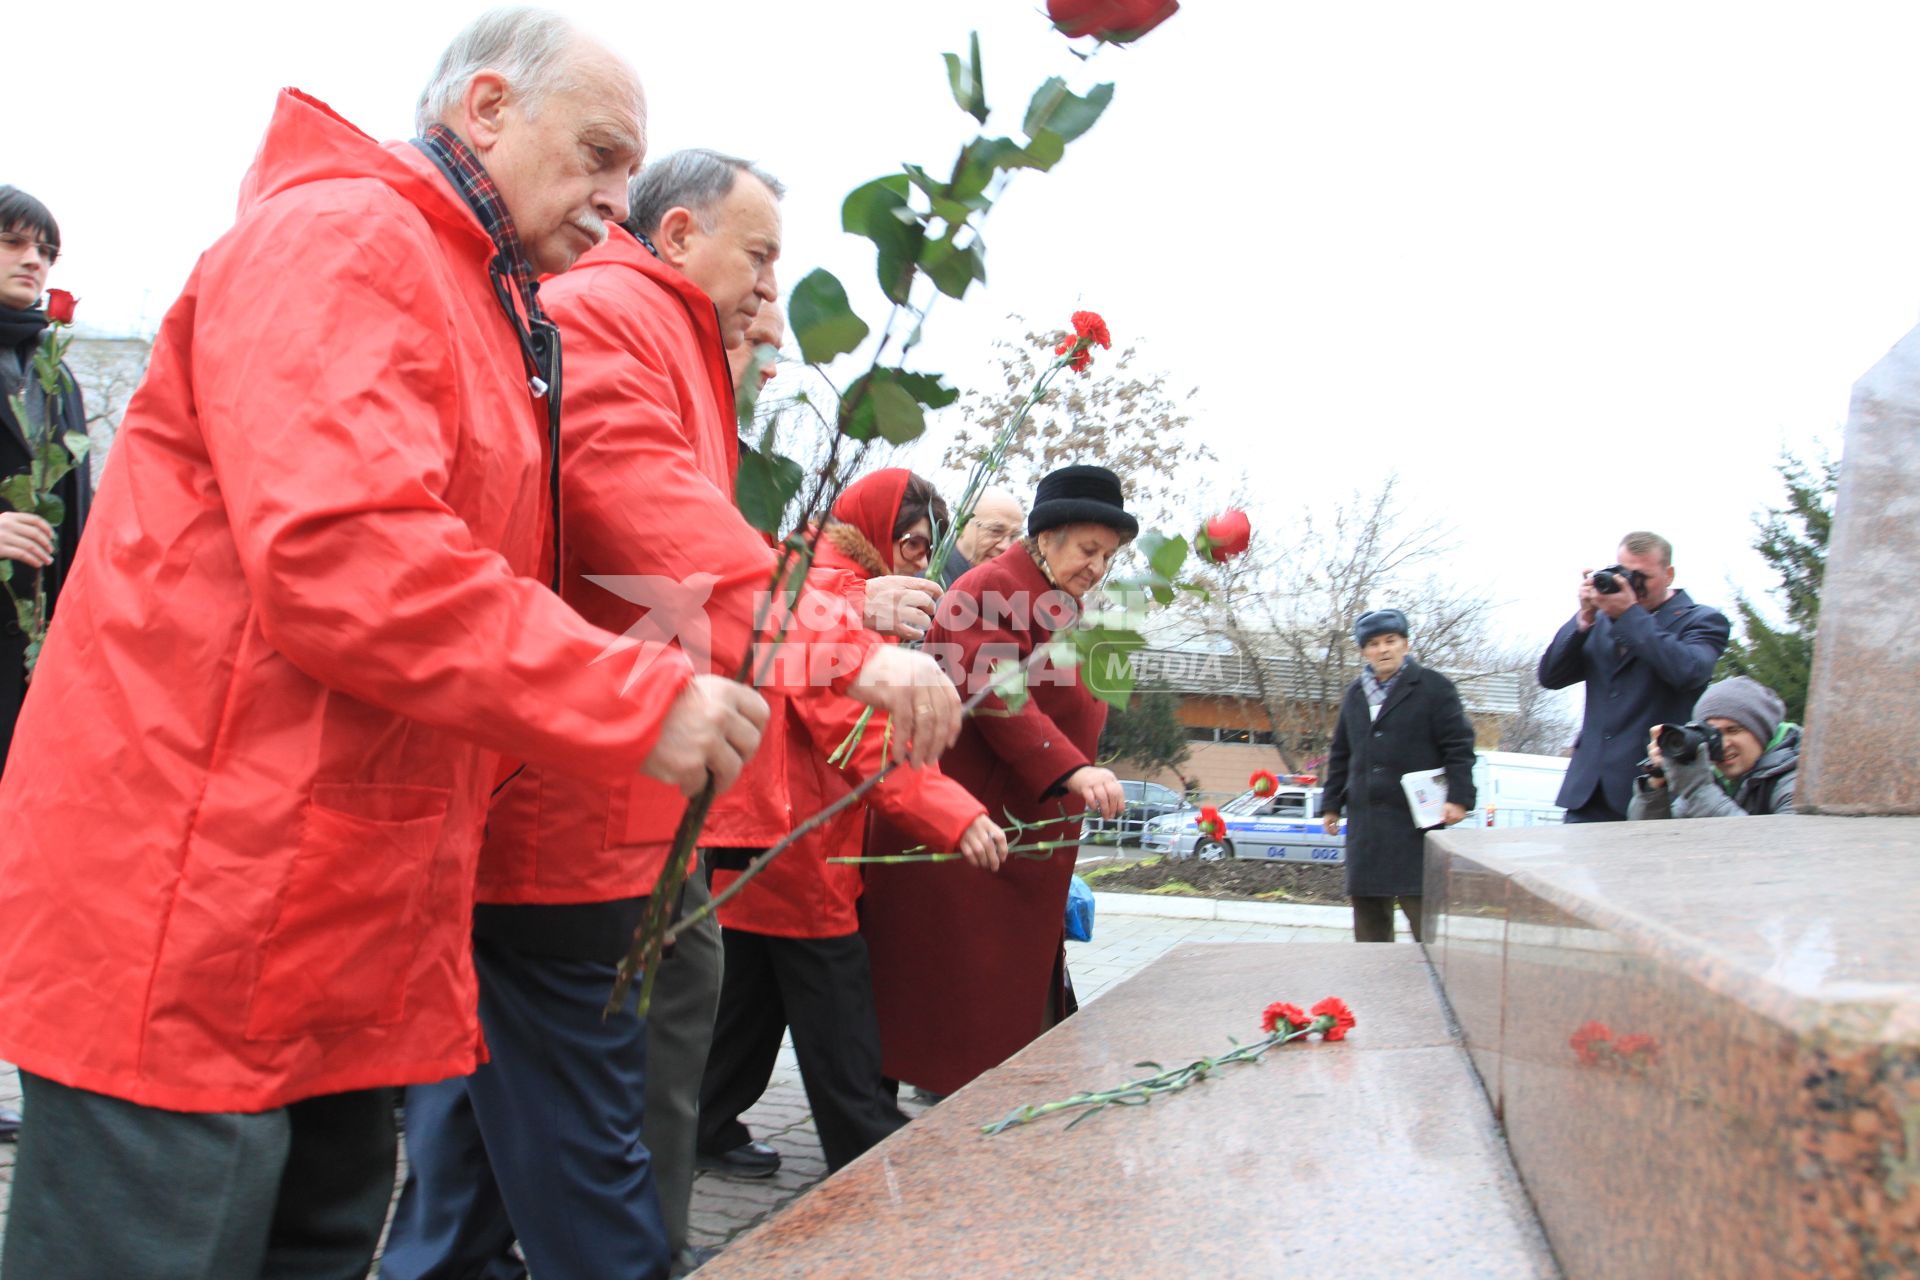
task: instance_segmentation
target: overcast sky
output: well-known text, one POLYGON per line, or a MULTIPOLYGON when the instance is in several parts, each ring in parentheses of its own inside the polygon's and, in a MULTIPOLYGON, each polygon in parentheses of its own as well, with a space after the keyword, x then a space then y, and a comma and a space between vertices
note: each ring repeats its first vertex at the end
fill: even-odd
MULTIPOLYGON (((1243 479, 1256 496, 1256 528, 1281 537, 1292 520, 1398 468, 1416 505, 1453 516, 1463 543, 1453 568, 1503 601, 1498 625, 1512 640, 1542 642, 1571 610, 1574 573, 1609 561, 1619 533, 1648 526, 1674 539, 1683 586, 1714 604, 1770 581, 1750 546, 1752 513, 1779 498, 1777 455, 1837 443, 1851 385, 1920 314, 1920 7, 1905 3, 1321 4, 1195 0, 1138 46, 1078 64, 1033 3, 741 2, 733 4, 560 4, 636 64, 651 94, 652 154, 702 144, 756 157, 788 183, 783 289, 816 264, 835 269, 877 320, 869 248, 837 230, 843 193, 909 159, 943 170, 972 125, 951 104, 938 55, 981 30, 995 131, 1016 134, 1028 94, 1048 74, 1118 82, 1115 106, 1052 175, 1021 177, 986 223, 990 287, 935 311, 921 362, 963 385, 981 382, 1010 312, 1047 326, 1090 306, 1176 388, 1198 387, 1192 416, 1222 465, 1193 475, 1195 518, 1243 479)), ((282 84, 302 86, 378 137, 407 136, 413 103, 441 46, 481 5, 337 0, 323 5, 76 3, 38 8, 0 83, 9 130, 0 177, 45 199, 61 222, 66 251, 51 281, 81 295, 81 320, 107 332, 154 329, 202 250, 231 223, 235 193, 282 84)))

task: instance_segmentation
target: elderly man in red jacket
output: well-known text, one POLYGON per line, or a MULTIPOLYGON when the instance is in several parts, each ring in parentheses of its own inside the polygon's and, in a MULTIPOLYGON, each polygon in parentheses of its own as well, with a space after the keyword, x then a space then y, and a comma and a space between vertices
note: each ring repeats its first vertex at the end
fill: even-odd
MULTIPOLYGON (((634 1016, 601 1018, 612 976, 662 868, 684 805, 677 794, 643 779, 613 782, 594 772, 530 767, 500 790, 489 823, 475 914, 475 954, 491 1061, 467 1078, 408 1091, 409 1176, 382 1268, 393 1279, 503 1273, 514 1237, 540 1280, 664 1273, 669 1250, 641 1125, 647 1088, 647 1027, 634 1016)), ((732 503, 736 442, 728 345, 740 346, 758 309, 772 296, 780 230, 777 184, 745 162, 709 152, 684 152, 651 165, 633 189, 634 220, 543 291, 567 349, 562 508, 568 558, 562 594, 588 618, 613 631, 634 627, 649 604, 676 612, 681 639, 700 631, 715 670, 738 670, 753 635, 756 609, 773 580, 776 553, 732 503)), ((789 642, 841 650, 839 690, 892 716, 916 763, 938 756, 959 730, 959 697, 931 659, 878 643, 841 576, 816 576, 789 642)), ((774 810, 783 832, 797 820, 777 760, 763 755, 739 788, 757 811, 774 810)), ((713 1000, 691 1014, 703 1059, 713 1000)), ((660 981, 673 983, 679 955, 668 960, 660 981)))
POLYGON ((537 273, 563 271, 621 217, 644 137, 642 91, 626 65, 549 13, 503 9, 476 22, 448 48, 420 104, 421 139, 383 147, 304 94, 284 93, 245 185, 237 224, 206 252, 162 327, 26 704, 0 796, 8 832, 0 858, 0 1055, 21 1065, 29 1122, 15 1174, 3 1269, 13 1277, 148 1278, 364 1273, 391 1197, 395 1141, 389 1086, 468 1073, 482 1056, 469 928, 480 838, 503 755, 613 784, 643 772, 669 796, 736 775, 765 718, 759 697, 665 653, 637 679, 598 658, 614 640, 551 593, 549 430, 557 377, 552 338, 531 285, 537 273))

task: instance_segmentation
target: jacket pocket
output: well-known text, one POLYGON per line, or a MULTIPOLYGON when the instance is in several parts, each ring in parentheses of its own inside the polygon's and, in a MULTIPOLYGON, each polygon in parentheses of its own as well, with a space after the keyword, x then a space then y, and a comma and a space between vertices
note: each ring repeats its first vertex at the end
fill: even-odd
POLYGON ((301 841, 263 948, 260 972, 250 999, 245 1034, 249 1040, 290 1039, 314 1033, 393 1024, 401 1019, 412 964, 427 931, 417 918, 426 895, 451 795, 447 790, 432 787, 317 784, 304 817, 301 841))

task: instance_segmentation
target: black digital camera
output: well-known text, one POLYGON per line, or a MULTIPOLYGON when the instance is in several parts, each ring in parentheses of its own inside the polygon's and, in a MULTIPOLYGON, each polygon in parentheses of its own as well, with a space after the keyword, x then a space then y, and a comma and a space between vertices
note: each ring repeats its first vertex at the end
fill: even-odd
POLYGON ((1647 579, 1643 572, 1616 565, 1595 571, 1590 579, 1595 592, 1608 595, 1617 593, 1623 589, 1623 585, 1630 586, 1636 596, 1643 593, 1647 579))
POLYGON ((1663 725, 1657 739, 1663 760, 1684 764, 1692 763, 1704 748, 1710 760, 1716 763, 1724 760, 1724 741, 1721 731, 1712 725, 1696 722, 1683 725, 1663 725))

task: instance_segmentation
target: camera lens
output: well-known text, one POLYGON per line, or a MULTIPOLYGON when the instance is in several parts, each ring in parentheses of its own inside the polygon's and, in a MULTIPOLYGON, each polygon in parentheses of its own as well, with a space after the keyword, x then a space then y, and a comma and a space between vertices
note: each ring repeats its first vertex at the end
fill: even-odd
POLYGON ((1615 594, 1621 589, 1618 578, 1611 572, 1603 570, 1595 573, 1592 577, 1592 585, 1596 592, 1603 594, 1615 594))

